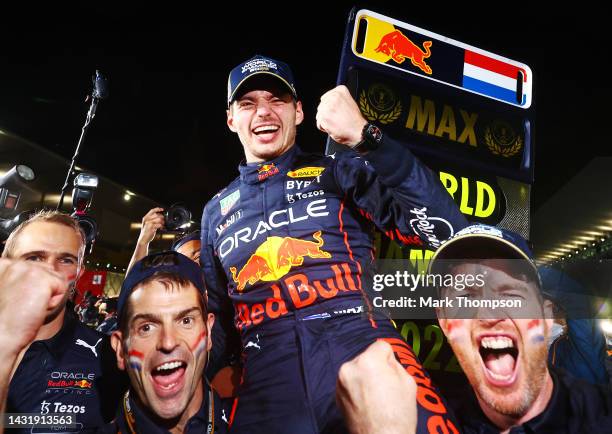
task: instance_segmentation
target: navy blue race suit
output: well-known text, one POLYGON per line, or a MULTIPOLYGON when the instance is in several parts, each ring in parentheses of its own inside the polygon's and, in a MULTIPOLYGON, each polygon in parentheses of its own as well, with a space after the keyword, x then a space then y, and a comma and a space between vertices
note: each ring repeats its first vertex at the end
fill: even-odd
POLYGON ((61 330, 50 339, 34 341, 26 351, 11 380, 8 394, 7 413, 19 413, 71 415, 76 419, 76 427, 63 429, 58 427, 52 429, 30 428, 12 432, 45 433, 84 432, 92 432, 113 419, 120 398, 127 388, 128 382, 127 375, 118 369, 115 354, 111 348, 108 337, 91 329, 79 322, 71 312, 67 309, 61 330))
MULTIPOLYGON (((170 432, 151 417, 151 413, 142 409, 140 403, 132 397, 135 393, 131 391, 125 393, 123 397, 119 402, 116 417, 112 422, 98 430, 98 434, 134 434, 138 433, 149 434, 166 434, 170 432)), ((225 434, 227 430, 228 411, 226 401, 221 399, 204 380, 203 400, 198 412, 189 419, 185 424, 182 431, 185 434, 201 433, 212 434, 225 434)))
POLYGON ((406 147, 385 135, 380 148, 361 157, 352 151, 326 156, 304 153, 296 145, 275 160, 259 164, 241 164, 239 177, 209 201, 203 212, 201 261, 209 293, 210 310, 218 316, 213 333, 212 376, 226 354, 223 344, 231 339, 219 328, 230 331, 232 319, 241 337, 244 366, 243 379, 233 411, 233 432, 289 432, 294 433, 343 432, 343 421, 335 402, 335 387, 338 370, 342 363, 355 357, 377 339, 387 339, 393 344, 397 356, 418 382, 419 432, 435 432, 436 426, 445 426, 440 432, 454 432, 446 407, 409 347, 400 341, 401 337, 388 319, 373 311, 368 295, 374 270, 373 231, 375 226, 399 243, 435 248, 468 223, 433 172, 420 163, 406 147))

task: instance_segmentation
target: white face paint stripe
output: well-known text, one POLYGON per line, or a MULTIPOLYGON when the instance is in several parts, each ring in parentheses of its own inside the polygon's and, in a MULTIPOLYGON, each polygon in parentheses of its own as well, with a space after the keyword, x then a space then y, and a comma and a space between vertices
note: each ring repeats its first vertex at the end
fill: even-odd
POLYGON ((128 352, 130 366, 134 369, 139 371, 142 369, 142 365, 144 357, 144 354, 134 350, 128 352))
POLYGON ((192 351, 196 357, 203 352, 206 347, 207 341, 207 332, 203 332, 198 339, 195 344, 192 348, 192 351))
POLYGON ((462 335, 464 331, 464 326, 462 320, 447 320, 447 331, 448 335, 447 339, 455 341, 464 339, 462 335))
POLYGON ((527 330, 527 334, 532 343, 545 343, 544 334, 543 320, 533 319, 528 323, 527 330))

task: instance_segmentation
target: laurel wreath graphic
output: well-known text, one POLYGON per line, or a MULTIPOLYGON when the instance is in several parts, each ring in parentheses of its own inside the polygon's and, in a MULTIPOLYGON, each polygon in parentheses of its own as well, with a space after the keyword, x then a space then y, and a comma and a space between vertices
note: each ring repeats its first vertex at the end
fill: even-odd
POLYGON ((494 155, 498 155, 507 158, 511 157, 517 154, 520 150, 522 148, 523 142, 519 135, 510 147, 505 147, 499 146, 496 142, 491 131, 490 127, 486 127, 484 136, 486 144, 488 148, 494 155))
POLYGON ((370 121, 377 121, 384 125, 389 124, 393 122, 398 119, 400 115, 402 110, 401 101, 398 101, 391 112, 383 114, 380 114, 377 112, 368 104, 366 96, 365 89, 361 94, 359 99, 359 103, 360 109, 363 115, 370 121))

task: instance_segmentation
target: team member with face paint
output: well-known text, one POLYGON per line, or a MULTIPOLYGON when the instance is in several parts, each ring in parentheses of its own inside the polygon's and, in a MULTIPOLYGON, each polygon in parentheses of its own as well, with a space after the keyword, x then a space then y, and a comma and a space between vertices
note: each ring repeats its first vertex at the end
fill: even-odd
POLYGON ((162 252, 144 258, 133 266, 123 283, 118 302, 119 330, 112 334, 112 342, 120 369, 127 371, 131 382, 130 389, 121 400, 119 412, 112 429, 125 433, 164 433, 225 432, 227 426, 223 418, 227 416, 221 400, 202 377, 212 342, 210 337, 215 315, 208 313, 203 276, 195 262, 176 252, 162 252))
POLYGON ((431 273, 435 275, 448 273, 460 275, 484 276, 484 284, 463 288, 440 288, 440 298, 454 300, 455 305, 438 309, 439 323, 472 387, 474 393, 466 393, 466 398, 454 408, 464 433, 522 432, 531 433, 601 433, 612 432, 612 394, 609 388, 592 385, 547 365, 548 350, 547 341, 553 321, 550 302, 545 299, 533 257, 524 239, 512 232, 483 225, 474 225, 462 230, 435 253, 431 263, 431 273), (480 309, 458 308, 459 298, 470 300, 520 300, 522 308, 480 309))
MULTIPOLYGON (((8 392, 7 412, 15 413, 56 414, 70 414, 76 417, 78 431, 87 431, 102 425, 113 418, 116 402, 126 388, 125 376, 117 369, 107 337, 87 327, 78 321, 66 306, 82 268, 85 248, 85 238, 77 222, 69 216, 55 211, 44 211, 34 215, 15 229, 8 238, 2 256, 17 262, 25 261, 44 266, 66 282, 66 290, 56 291, 49 301, 42 323, 30 340, 19 339, 18 330, 11 326, 2 329, 0 333, 7 334, 1 345, 14 340, 21 343, 15 358, 15 369, 9 373, 10 385, 8 392)), ((23 294, 16 294, 14 309, 19 310, 33 301, 28 299, 34 288, 25 288, 23 294)), ((11 291, 10 287, 3 287, 2 291, 11 291)), ((18 284, 13 290, 21 291, 18 284)), ((57 429, 52 432, 63 432, 57 429)))

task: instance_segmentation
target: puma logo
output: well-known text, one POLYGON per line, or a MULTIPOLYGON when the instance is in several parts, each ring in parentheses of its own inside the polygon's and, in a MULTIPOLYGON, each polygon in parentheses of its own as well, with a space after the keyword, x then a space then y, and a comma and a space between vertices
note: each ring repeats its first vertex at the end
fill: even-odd
POLYGON ((78 345, 88 348, 93 352, 96 357, 98 357, 97 350, 96 352, 96 347, 102 340, 102 338, 101 338, 92 346, 90 345, 86 342, 80 339, 77 339, 75 343, 78 345))
POLYGON ((259 345, 259 335, 257 334, 256 336, 257 342, 251 341, 247 342, 247 343, 244 348, 246 351, 246 348, 253 347, 259 350, 261 350, 261 348, 259 345))

